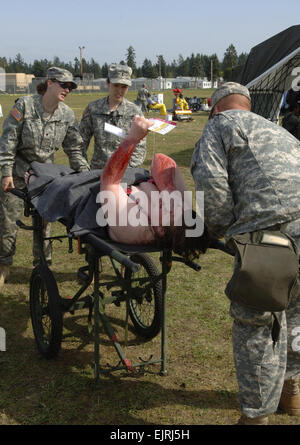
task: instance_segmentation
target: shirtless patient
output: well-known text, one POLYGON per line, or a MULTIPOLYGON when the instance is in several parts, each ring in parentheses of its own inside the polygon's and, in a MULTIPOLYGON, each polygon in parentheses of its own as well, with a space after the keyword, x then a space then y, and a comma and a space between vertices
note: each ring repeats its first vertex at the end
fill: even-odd
MULTIPOLYGON (((141 116, 134 116, 129 133, 107 162, 102 172, 100 180, 100 198, 104 214, 108 224, 108 233, 111 240, 119 243, 144 245, 149 244, 159 247, 171 247, 177 253, 188 258, 194 257, 201 252, 205 252, 209 242, 206 229, 201 237, 185 237, 186 227, 182 215, 186 207, 184 200, 186 188, 180 171, 174 160, 163 154, 159 153, 154 156, 151 166, 151 179, 132 186, 128 189, 122 185, 122 179, 127 168, 132 154, 137 144, 147 135, 149 127, 153 124, 141 116), (175 192, 175 196, 180 198, 170 202, 168 194, 175 192), (179 212, 181 218, 178 224, 178 217, 179 212)), ((33 175, 29 172, 25 174, 25 182, 32 181, 33 175)))
POLYGON ((192 213, 191 202, 185 202, 185 194, 186 188, 180 171, 174 160, 163 154, 159 153, 154 156, 151 166, 151 180, 139 183, 128 191, 120 184, 136 144, 147 135, 151 122, 140 116, 135 116, 128 135, 108 161, 102 173, 100 181, 100 192, 111 192, 115 199, 113 210, 116 215, 116 224, 109 224, 109 236, 114 241, 129 244, 153 244, 160 247, 169 246, 177 253, 190 258, 201 252, 205 252, 209 242, 208 235, 205 228, 202 236, 192 237, 186 237, 186 227, 182 213, 188 209, 192 213), (143 223, 137 225, 130 222, 129 217, 125 226, 119 223, 137 209, 143 223), (181 199, 170 202, 169 194, 174 194, 181 199), (180 215, 180 223, 178 223, 178 211, 180 215), (161 199, 157 199, 158 193, 161 199))

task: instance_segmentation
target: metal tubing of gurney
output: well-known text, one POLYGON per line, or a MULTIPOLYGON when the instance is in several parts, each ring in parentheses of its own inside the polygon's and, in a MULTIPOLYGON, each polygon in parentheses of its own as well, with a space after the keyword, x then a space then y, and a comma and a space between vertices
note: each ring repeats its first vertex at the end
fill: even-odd
POLYGON ((17 220, 16 223, 16 225, 20 228, 24 230, 33 230, 33 226, 28 226, 24 224, 21 220, 17 220))
MULTIPOLYGON (((141 268, 136 264, 130 260, 127 256, 122 254, 118 251, 111 247, 108 243, 92 234, 87 234, 82 238, 91 242, 94 247, 98 249, 105 254, 109 255, 117 261, 129 268, 132 272, 136 272, 141 268)), ((14 188, 9 191, 16 196, 17 196, 25 201, 27 198, 27 193, 22 190, 14 188)), ((23 229, 32 230, 32 227, 26 227, 20 220, 17 225, 23 229)))
POLYGON ((201 266, 195 262, 193 261, 186 260, 180 257, 178 257, 172 256, 172 261, 175 261, 183 263, 189 267, 196 271, 200 271, 201 270, 201 266))
POLYGON ((99 291, 99 262, 94 260, 93 264, 94 286, 94 367, 95 383, 97 384, 99 380, 100 368, 100 358, 99 335, 99 298, 100 300, 99 291))
MULTIPOLYGON (((23 199, 24 203, 24 216, 28 217, 31 213, 31 209, 29 196, 27 192, 27 189, 18 189, 14 188, 8 191, 21 199, 23 199)), ((21 227, 24 229, 25 229, 25 227, 21 227)), ((28 227, 27 230, 30 230, 28 227)))
POLYGON ((140 266, 133 262, 125 255, 124 255, 104 241, 103 239, 99 238, 93 234, 87 234, 82 237, 83 242, 87 241, 91 243, 94 248, 98 249, 104 254, 106 254, 110 256, 117 261, 127 267, 133 272, 137 272, 140 268, 140 266))
POLYGON ((220 250, 232 256, 234 256, 234 252, 229 249, 224 242, 221 241, 217 239, 211 239, 210 243, 209 248, 211 248, 215 249, 220 250))
MULTIPOLYGON (((40 262, 42 266, 47 266, 47 262, 45 256, 43 248, 43 242, 44 240, 43 235, 42 218, 33 218, 33 225, 31 226, 27 226, 24 224, 19 220, 16 221, 16 224, 21 228, 27 230, 31 230, 35 232, 38 245, 39 252, 40 262)), ((25 202, 25 207, 28 199, 28 196, 25 190, 13 188, 9 192, 20 198, 25 202)))
POLYGON ((161 341, 161 367, 160 374, 164 376, 167 375, 166 362, 166 303, 167 281, 167 274, 169 270, 169 264, 172 260, 172 250, 164 250, 162 260, 162 293, 163 297, 162 302, 162 318, 161 341))
POLYGON ((9 191, 9 192, 20 198, 24 200, 27 198, 27 193, 24 191, 20 189, 18 189, 14 188, 9 191))

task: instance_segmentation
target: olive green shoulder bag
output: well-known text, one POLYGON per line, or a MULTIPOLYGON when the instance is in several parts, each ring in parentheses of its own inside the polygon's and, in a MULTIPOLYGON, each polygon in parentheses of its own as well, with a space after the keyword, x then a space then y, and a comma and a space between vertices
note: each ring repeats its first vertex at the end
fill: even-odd
POLYGON ((297 281, 299 272, 299 253, 296 245, 293 239, 286 234, 278 230, 261 230, 259 231, 233 236, 228 242, 228 246, 234 249, 237 261, 233 275, 226 288, 225 292, 230 300, 243 304, 257 310, 275 312, 285 310, 288 304, 291 293, 297 281))

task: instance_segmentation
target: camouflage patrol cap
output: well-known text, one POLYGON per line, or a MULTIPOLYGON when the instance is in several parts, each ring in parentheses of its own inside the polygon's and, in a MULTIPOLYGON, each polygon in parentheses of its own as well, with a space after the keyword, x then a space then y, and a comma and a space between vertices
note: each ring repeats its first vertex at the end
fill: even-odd
POLYGON ((211 98, 211 109, 213 109, 216 104, 223 98, 229 95, 233 94, 237 94, 242 95, 246 97, 251 101, 251 99, 249 91, 246 87, 238 83, 232 82, 226 82, 217 89, 213 94, 211 98))
POLYGON ((108 77, 111 83, 117 83, 124 84, 130 86, 131 86, 131 77, 132 71, 131 67, 125 65, 112 63, 109 67, 108 73, 108 77))
POLYGON ((74 89, 76 89, 77 85, 74 81, 73 76, 71 72, 65 69, 57 67, 50 67, 47 71, 47 78, 50 79, 54 79, 60 82, 69 82, 73 84, 74 89))

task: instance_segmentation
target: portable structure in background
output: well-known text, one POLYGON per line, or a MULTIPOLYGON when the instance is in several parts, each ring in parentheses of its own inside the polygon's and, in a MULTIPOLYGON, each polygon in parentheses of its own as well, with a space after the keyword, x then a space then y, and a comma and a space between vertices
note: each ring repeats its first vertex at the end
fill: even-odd
POLYGON ((281 32, 252 48, 247 59, 245 64, 240 72, 237 81, 247 87, 250 91, 252 104, 252 111, 276 123, 280 122, 279 121, 280 110, 283 102, 284 94, 290 89, 300 89, 300 25, 295 25, 281 32))

